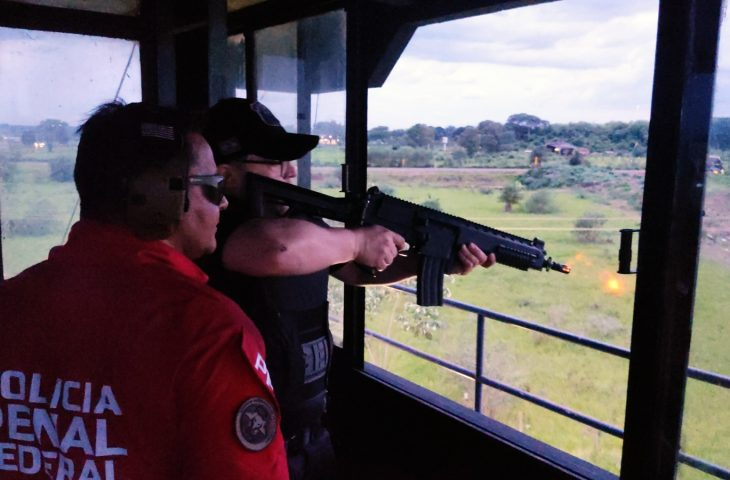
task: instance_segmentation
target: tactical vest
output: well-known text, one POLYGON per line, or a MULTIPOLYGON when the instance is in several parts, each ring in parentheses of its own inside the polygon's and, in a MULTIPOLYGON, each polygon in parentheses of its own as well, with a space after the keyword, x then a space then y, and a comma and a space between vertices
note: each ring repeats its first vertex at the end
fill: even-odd
MULTIPOLYGON (((282 413, 282 428, 285 439, 297 434, 302 428, 319 425, 326 407, 327 377, 331 361, 332 341, 328 323, 327 289, 329 274, 327 269, 306 275, 285 277, 253 277, 223 270, 219 253, 225 241, 239 223, 236 210, 223 211, 218 231, 218 251, 199 263, 210 277, 209 283, 236 301, 262 332, 267 352, 267 364, 274 388, 282 413)), ((311 222, 327 227, 323 220, 307 218, 311 222)))

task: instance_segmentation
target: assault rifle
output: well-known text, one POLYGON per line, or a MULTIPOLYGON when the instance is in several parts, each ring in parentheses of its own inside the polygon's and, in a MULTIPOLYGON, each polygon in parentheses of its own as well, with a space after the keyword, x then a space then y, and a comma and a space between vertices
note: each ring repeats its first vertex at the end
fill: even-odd
POLYGON ((471 241, 486 253, 494 253, 498 263, 522 270, 554 270, 569 274, 570 267, 553 261, 546 254, 543 241, 537 238, 530 240, 523 238, 384 194, 376 187, 370 188, 363 199, 351 200, 333 197, 294 185, 249 173, 246 181, 247 203, 253 217, 263 217, 268 205, 277 204, 286 205, 304 213, 345 223, 349 226, 356 225, 380 225, 403 236, 413 252, 419 256, 417 279, 417 304, 424 306, 442 305, 443 285, 443 275, 451 269, 458 260, 458 249, 471 241))

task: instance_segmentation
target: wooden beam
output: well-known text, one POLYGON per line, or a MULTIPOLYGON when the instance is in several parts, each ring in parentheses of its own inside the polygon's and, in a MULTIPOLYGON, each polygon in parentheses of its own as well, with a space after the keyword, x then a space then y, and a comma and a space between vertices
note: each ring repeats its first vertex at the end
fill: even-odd
POLYGON ((14 28, 58 32, 138 40, 142 35, 142 22, 139 16, 115 15, 89 11, 64 8, 41 6, 0 0, 0 26, 14 28))

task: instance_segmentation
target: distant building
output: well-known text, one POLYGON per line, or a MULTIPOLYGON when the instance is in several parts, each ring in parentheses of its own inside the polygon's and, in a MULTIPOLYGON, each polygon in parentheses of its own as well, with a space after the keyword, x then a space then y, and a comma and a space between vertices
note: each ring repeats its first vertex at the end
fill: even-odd
POLYGON ((321 145, 338 145, 340 140, 336 138, 331 135, 322 135, 324 136, 320 136, 319 143, 321 145))
POLYGON ((557 154, 569 156, 575 153, 579 153, 581 155, 586 156, 590 154, 590 149, 583 147, 578 147, 572 144, 562 141, 557 140, 549 143, 545 145, 547 149, 557 154))

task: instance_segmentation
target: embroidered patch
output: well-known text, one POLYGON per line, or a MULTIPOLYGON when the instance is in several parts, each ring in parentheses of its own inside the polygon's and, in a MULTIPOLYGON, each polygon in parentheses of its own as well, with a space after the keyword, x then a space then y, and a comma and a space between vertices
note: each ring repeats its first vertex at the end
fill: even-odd
POLYGON ((148 123, 142 123, 140 127, 141 131, 141 135, 144 137, 154 137, 162 139, 171 141, 175 139, 174 128, 171 126, 158 124, 148 123))
POLYGON ((237 413, 235 423, 236 433, 241 444, 246 448, 252 451, 260 451, 267 447, 273 440, 276 434, 277 418, 276 413, 271 403, 259 397, 253 397, 242 404, 237 413))
POLYGON ((310 383, 321 378, 326 374, 329 361, 329 347, 326 336, 318 339, 302 344, 302 350, 304 361, 304 384, 310 383))

